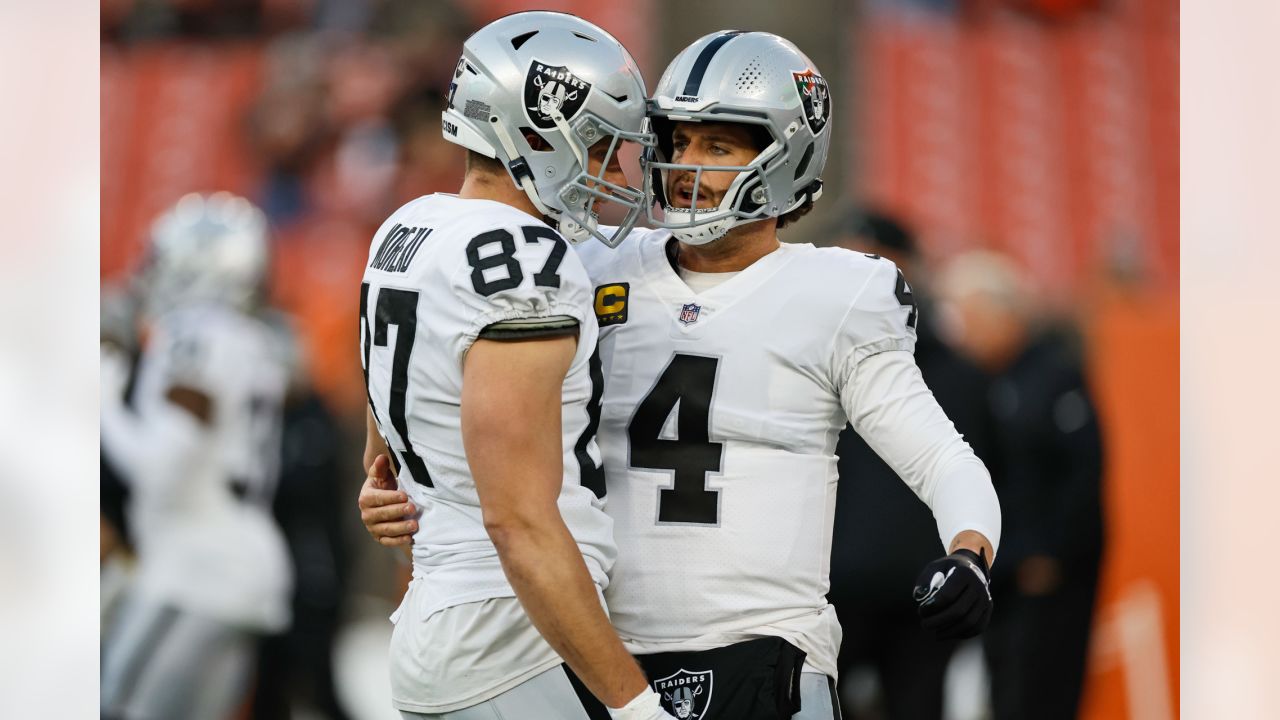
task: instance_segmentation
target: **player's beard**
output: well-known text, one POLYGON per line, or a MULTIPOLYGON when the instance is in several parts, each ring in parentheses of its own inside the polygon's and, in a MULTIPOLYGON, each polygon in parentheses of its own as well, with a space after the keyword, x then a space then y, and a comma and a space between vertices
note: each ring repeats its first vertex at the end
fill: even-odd
POLYGON ((672 172, 667 193, 671 207, 682 209, 690 209, 693 205, 693 199, 692 195, 685 196, 685 192, 691 192, 696 189, 698 193, 697 211, 718 208, 723 198, 723 192, 718 192, 708 188, 705 179, 710 172, 703 170, 703 181, 698 187, 694 187, 695 172, 682 170, 672 172))

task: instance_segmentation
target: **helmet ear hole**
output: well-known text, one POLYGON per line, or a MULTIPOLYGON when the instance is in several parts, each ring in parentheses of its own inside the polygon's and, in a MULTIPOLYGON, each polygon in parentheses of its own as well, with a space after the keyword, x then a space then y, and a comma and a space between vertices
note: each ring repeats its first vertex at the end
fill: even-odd
POLYGON ((528 127, 520 127, 519 130, 530 147, 530 149, 536 152, 554 152, 555 148, 545 137, 528 127))

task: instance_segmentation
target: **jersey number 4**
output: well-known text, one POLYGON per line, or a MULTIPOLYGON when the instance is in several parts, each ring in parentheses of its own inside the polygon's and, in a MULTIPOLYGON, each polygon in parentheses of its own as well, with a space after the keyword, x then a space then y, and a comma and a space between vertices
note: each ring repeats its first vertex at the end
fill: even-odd
POLYGON ((673 471, 672 487, 659 489, 658 523, 717 525, 719 521, 719 491, 706 489, 706 481, 708 473, 719 473, 722 468, 723 444, 709 440, 710 412, 719 360, 715 358, 677 353, 672 358, 653 388, 636 409, 628 427, 631 468, 673 471), (662 438, 662 431, 669 417, 678 406, 675 439, 662 438))

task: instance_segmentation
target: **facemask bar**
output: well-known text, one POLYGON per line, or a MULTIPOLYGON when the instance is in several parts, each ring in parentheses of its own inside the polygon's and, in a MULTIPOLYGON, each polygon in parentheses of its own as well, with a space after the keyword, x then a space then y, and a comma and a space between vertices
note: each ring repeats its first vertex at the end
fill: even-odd
MULTIPOLYGON (((654 228, 677 230, 690 230, 720 222, 729 221, 724 229, 773 216, 768 213, 768 204, 749 195, 765 192, 765 166, 783 153, 786 145, 774 136, 774 141, 746 165, 732 166, 698 165, 659 161, 657 145, 642 156, 641 164, 644 175, 644 192, 655 201, 646 206, 646 218, 654 228), (740 174, 730 185, 718 206, 703 208, 697 206, 703 172, 735 172, 740 174), (675 207, 667 195, 669 177, 672 170, 695 173, 691 208, 675 207), (750 200, 759 206, 752 212, 740 209, 744 200, 750 200), (655 206, 662 204, 662 218, 655 213, 655 206), (661 183, 661 188, 654 188, 655 179, 661 183)), ((681 112, 678 119, 662 118, 671 122, 684 121, 727 122, 757 125, 770 129, 768 124, 756 118, 713 112, 681 112)))
POLYGON ((561 135, 567 139, 580 167, 580 172, 560 189, 558 197, 564 208, 561 220, 561 231, 570 242, 582 242, 590 235, 611 248, 617 246, 636 224, 645 205, 645 194, 642 189, 613 183, 605 179, 608 168, 623 142, 636 142, 646 151, 657 144, 652 132, 627 132, 590 113, 586 113, 577 121, 572 129, 563 121, 563 116, 556 112, 553 118, 561 135), (606 235, 598 230, 598 214, 595 209, 596 201, 617 203, 627 209, 626 216, 611 234, 606 235), (593 175, 589 170, 589 148, 609 136, 609 146, 597 172, 593 175))
MULTIPOLYGON (((636 188, 620 186, 603 178, 615 152, 623 141, 637 142, 647 150, 657 144, 652 133, 624 131, 589 111, 576 122, 576 129, 571 128, 558 110, 552 110, 551 117, 562 140, 568 142, 578 166, 577 175, 561 186, 556 197, 558 208, 546 203, 527 173, 520 178, 520 186, 538 210, 556 221, 559 230, 566 240, 576 244, 592 236, 610 247, 616 247, 634 227, 644 206, 644 193, 636 188), (627 208, 627 215, 613 233, 607 236, 599 231, 594 204, 597 199, 617 203, 627 208), (610 146, 597 175, 590 175, 587 140, 594 144, 606 135, 611 136, 610 146)), ((496 116, 489 118, 509 158, 521 157, 509 132, 496 116)))
POLYGON ((762 220, 766 209, 763 204, 754 211, 748 212, 732 207, 745 185, 751 183, 753 188, 763 186, 763 169, 755 163, 739 166, 712 166, 661 162, 650 160, 642 164, 646 173, 645 193, 654 193, 655 202, 647 208, 647 219, 654 227, 666 229, 684 229, 696 227, 730 217, 746 220, 762 220), (734 179, 726 190, 719 205, 699 207, 699 194, 703 173, 737 173, 738 177, 734 179), (667 179, 671 171, 687 171, 695 174, 690 207, 676 207, 667 195, 667 179), (663 218, 656 217, 653 209, 658 205, 656 192, 652 186, 655 169, 663 185, 662 192, 666 201, 662 204, 663 218), (671 217, 689 215, 689 220, 678 220, 671 217))

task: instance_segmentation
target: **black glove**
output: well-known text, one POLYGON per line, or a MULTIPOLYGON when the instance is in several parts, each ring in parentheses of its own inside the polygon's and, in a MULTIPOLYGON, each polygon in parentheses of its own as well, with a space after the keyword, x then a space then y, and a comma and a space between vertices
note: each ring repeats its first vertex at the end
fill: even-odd
POLYGON ((970 638, 982 632, 989 622, 993 605, 990 593, 988 564, 984 556, 962 548, 952 554, 929 563, 917 579, 913 594, 923 627, 934 631, 938 640, 970 638))

